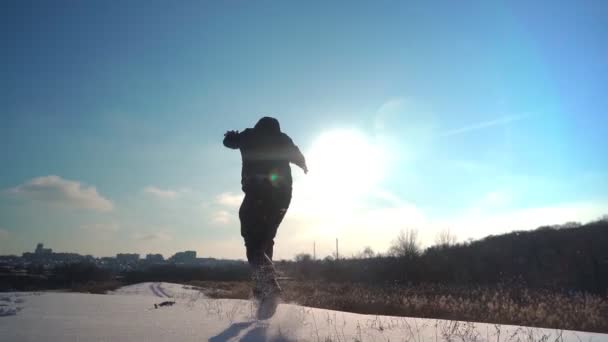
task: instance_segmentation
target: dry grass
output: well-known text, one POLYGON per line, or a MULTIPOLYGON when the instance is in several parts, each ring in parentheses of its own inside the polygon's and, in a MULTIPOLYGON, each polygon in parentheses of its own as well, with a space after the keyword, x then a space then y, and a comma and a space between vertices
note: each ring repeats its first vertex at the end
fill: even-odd
POLYGON ((251 296, 251 287, 249 282, 229 282, 207 281, 191 281, 186 284, 196 287, 206 295, 211 298, 243 299, 249 299, 251 296))
MULTIPOLYGON (((286 281, 282 282, 284 301, 297 303, 305 306, 368 314, 421 317, 531 326, 608 333, 608 298, 584 293, 565 293, 509 287, 460 287, 436 285, 404 286, 371 286, 356 284, 286 281)), ((200 287, 207 296, 214 298, 232 298, 247 299, 251 297, 250 284, 246 282, 197 282, 196 286, 200 287)))

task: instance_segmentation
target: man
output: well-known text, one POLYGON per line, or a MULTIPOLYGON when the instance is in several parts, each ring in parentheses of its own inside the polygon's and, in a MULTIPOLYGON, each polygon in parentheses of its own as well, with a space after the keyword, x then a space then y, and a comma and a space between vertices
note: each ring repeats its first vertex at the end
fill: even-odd
POLYGON ((262 117, 253 128, 249 128, 240 133, 236 131, 229 131, 225 133, 223 143, 228 148, 240 150, 242 158, 242 174, 241 183, 245 196, 239 211, 239 216, 241 224, 241 234, 245 242, 247 259, 253 270, 254 287, 253 291, 256 299, 262 300, 269 297, 277 297, 281 290, 277 282, 272 261, 274 239, 278 228, 290 204, 292 192, 292 180, 290 163, 297 165, 306 173, 308 172, 304 156, 288 135, 281 132, 278 120, 270 117, 262 117))

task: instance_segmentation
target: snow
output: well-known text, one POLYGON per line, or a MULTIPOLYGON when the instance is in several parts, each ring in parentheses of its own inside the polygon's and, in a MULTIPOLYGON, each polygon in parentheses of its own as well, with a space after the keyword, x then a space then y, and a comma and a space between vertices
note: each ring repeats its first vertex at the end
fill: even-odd
POLYGON ((201 292, 193 287, 180 284, 168 283, 164 282, 160 283, 145 282, 147 283, 142 283, 133 285, 125 286, 115 291, 110 292, 109 294, 118 295, 127 295, 150 296, 161 298, 174 298, 196 300, 204 296, 201 292))
POLYGON ((0 293, 0 341, 206 341, 214 342, 225 341, 388 341, 570 341, 608 341, 608 334, 592 333, 454 321, 355 314, 335 311, 308 308, 292 304, 280 304, 274 318, 266 321, 259 321, 254 318, 255 308, 251 301, 226 299, 209 299, 193 288, 171 283, 143 283, 124 287, 107 295, 47 292, 37 293, 0 293), (175 305, 154 308, 154 304, 158 304, 164 301, 175 301, 175 305))

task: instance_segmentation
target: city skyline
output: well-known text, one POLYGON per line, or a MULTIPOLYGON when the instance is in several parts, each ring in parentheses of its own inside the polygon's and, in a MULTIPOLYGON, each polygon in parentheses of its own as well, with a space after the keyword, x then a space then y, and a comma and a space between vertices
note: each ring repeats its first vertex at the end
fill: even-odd
MULTIPOLYGON (((38 242, 35 249, 32 251, 25 251, 19 255, 0 255, 0 257, 36 258, 40 258, 43 262, 45 257, 52 260, 70 263, 76 262, 79 257, 82 261, 93 258, 94 259, 123 259, 127 261, 137 261, 160 262, 177 261, 184 260, 191 261, 216 259, 209 257, 201 257, 197 255, 197 251, 178 251, 169 257, 166 257, 160 253, 147 253, 143 255, 139 253, 124 252, 118 253, 112 256, 97 256, 90 254, 85 254, 75 253, 72 251, 63 251, 59 252, 55 251, 51 248, 45 248, 44 243, 38 242)), ((245 261, 236 259, 235 261, 245 261)))

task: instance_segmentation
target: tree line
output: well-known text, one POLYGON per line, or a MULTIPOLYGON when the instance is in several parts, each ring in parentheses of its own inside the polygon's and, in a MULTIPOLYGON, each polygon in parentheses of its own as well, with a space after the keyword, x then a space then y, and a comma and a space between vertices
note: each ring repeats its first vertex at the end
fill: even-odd
MULTIPOLYGON (((424 250, 420 247, 415 230, 405 230, 398 235, 386 255, 377 255, 369 247, 351 258, 315 260, 308 254, 300 254, 292 261, 277 261, 276 267, 282 275, 301 280, 315 280, 333 282, 354 282, 378 285, 384 284, 403 285, 433 284, 466 286, 481 285, 517 284, 523 287, 573 291, 584 291, 608 295, 608 217, 586 224, 570 223, 557 226, 546 226, 530 231, 518 231, 457 244, 455 237, 447 230, 438 236, 436 245, 424 250)), ((30 277, 14 276, 0 276, 0 291, 21 290, 35 290, 49 288, 67 288, 90 282, 118 281, 123 284, 151 281, 185 282, 193 280, 236 281, 250 280, 250 269, 246 262, 216 266, 192 266, 160 265, 139 270, 117 273, 86 263, 67 264, 56 267, 50 276, 37 275, 34 269, 30 277)))
POLYGON ((582 291, 606 294, 608 289, 608 218, 604 218, 587 224, 571 223, 555 226, 546 226, 530 231, 518 231, 457 244, 453 235, 444 231, 438 238, 437 245, 421 250, 415 230, 406 230, 398 236, 386 255, 376 255, 369 248, 353 258, 336 260, 329 258, 317 261, 304 254, 298 255, 295 262, 281 262, 277 265, 289 276, 299 279, 318 280, 337 282, 391 283, 408 284, 435 283, 450 285, 490 285, 516 282, 527 287, 582 291))

